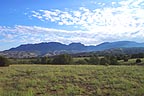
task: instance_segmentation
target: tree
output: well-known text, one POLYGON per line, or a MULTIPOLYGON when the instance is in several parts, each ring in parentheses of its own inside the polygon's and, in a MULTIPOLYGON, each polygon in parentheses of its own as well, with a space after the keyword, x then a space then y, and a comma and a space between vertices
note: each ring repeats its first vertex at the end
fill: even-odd
POLYGON ((110 61, 106 58, 104 57, 100 59, 100 65, 106 65, 110 64, 110 61))
POLYGON ((41 64, 41 58, 39 57, 37 57, 36 60, 33 60, 32 63, 37 64, 41 64))
POLYGON ((123 60, 124 62, 128 62, 128 58, 124 58, 123 60))
POLYGON ((42 57, 41 60, 41 64, 50 64, 51 62, 50 58, 46 57, 42 57))
POLYGON ((138 58, 144 58, 144 53, 138 53, 138 58))
POLYGON ((73 60, 72 56, 71 56, 67 54, 61 54, 63 55, 59 55, 55 57, 54 58, 52 62, 54 64, 70 64, 74 61, 73 60))
POLYGON ((88 64, 88 63, 84 58, 83 60, 79 60, 74 63, 78 64, 88 64))
POLYGON ((31 63, 38 64, 51 64, 52 63, 52 59, 48 57, 44 56, 46 57, 38 57, 34 60, 31 60, 31 63))
POLYGON ((115 56, 111 56, 109 59, 110 63, 110 65, 117 65, 118 64, 117 59, 115 56))
POLYGON ((89 63, 92 64, 98 65, 100 60, 99 59, 97 55, 92 55, 89 60, 89 63))
POLYGON ((144 58, 144 53, 140 53, 136 54, 133 54, 132 53, 131 58, 144 58))
POLYGON ((8 59, 4 57, 0 56, 0 65, 1 67, 8 66, 9 66, 9 62, 10 63, 8 59))
POLYGON ((128 62, 129 58, 126 54, 123 58, 124 62, 128 62))

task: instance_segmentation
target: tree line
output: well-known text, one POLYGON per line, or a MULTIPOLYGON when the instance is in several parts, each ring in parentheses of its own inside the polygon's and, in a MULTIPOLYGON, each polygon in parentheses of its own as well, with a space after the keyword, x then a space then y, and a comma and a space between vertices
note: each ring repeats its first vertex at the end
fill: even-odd
MULTIPOLYGON (((137 54, 133 54, 129 55, 123 54, 116 55, 106 54, 102 56, 100 56, 96 54, 94 54, 90 56, 87 58, 80 57, 84 59, 80 59, 76 60, 74 59, 78 57, 72 57, 72 55, 67 54, 63 54, 52 57, 40 57, 29 59, 24 59, 16 61, 16 59, 13 59, 14 62, 12 63, 17 64, 53 64, 62 65, 75 64, 79 65, 77 64, 84 64, 99 65, 119 65, 119 60, 123 60, 124 62, 128 62, 129 60, 130 59, 137 58, 135 62, 136 63, 140 63, 142 62, 141 58, 144 58, 144 53, 141 53, 137 54)), ((4 57, 0 56, 0 66, 7 66, 9 65, 11 60, 8 59, 4 57)))
POLYGON ((116 58, 113 57, 109 58, 104 57, 100 58, 96 55, 94 55, 89 58, 77 60, 75 61, 73 57, 71 55, 67 54, 61 54, 63 55, 59 55, 52 58, 47 57, 43 57, 37 58, 37 59, 33 61, 33 63, 38 64, 59 64, 57 65, 63 64, 61 65, 66 64, 66 65, 69 64, 88 64, 97 65, 102 64, 100 65, 110 64, 114 64, 112 65, 117 64, 117 62, 116 58))

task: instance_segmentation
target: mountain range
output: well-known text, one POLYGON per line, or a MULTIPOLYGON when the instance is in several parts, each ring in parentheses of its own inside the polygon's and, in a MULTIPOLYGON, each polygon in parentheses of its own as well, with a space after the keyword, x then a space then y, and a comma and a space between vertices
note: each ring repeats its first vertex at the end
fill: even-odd
POLYGON ((23 58, 33 57, 42 56, 50 56, 57 55, 65 53, 73 54, 78 53, 85 52, 89 52, 102 51, 110 49, 123 48, 136 48, 134 47, 140 48, 138 47, 142 48, 144 47, 144 43, 140 43, 132 41, 119 41, 115 42, 105 42, 95 46, 85 46, 84 44, 78 43, 72 43, 68 45, 57 42, 40 43, 36 44, 29 44, 21 45, 15 48, 11 48, 11 49, 0 52, 0 55, 3 55, 8 57, 23 58))

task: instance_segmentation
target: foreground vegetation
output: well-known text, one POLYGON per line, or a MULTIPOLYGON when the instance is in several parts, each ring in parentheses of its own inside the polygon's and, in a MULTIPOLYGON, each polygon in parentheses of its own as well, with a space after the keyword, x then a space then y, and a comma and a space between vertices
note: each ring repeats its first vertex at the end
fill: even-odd
POLYGON ((76 65, 12 65, 8 67, 0 67, 0 96, 143 96, 144 94, 144 67, 142 66, 110 66, 80 65, 74 66, 76 65))

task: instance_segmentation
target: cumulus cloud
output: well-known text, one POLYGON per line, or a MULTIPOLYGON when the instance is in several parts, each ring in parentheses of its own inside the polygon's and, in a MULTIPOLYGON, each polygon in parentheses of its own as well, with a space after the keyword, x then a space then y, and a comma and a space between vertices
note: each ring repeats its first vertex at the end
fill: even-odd
MULTIPOLYGON (((134 38, 140 34, 142 34, 144 29, 144 15, 143 17, 144 10, 142 4, 143 6, 144 2, 143 0, 124 0, 116 2, 111 2, 111 6, 106 6, 106 3, 100 2, 93 2, 91 3, 97 4, 103 6, 102 8, 96 8, 92 9, 83 7, 81 7, 77 10, 64 10, 66 11, 55 9, 57 10, 43 10, 33 11, 34 18, 35 17, 39 19, 39 16, 43 18, 42 20, 46 21, 47 22, 53 22, 59 25, 67 26, 71 26, 72 27, 76 26, 82 30, 90 31, 89 32, 89 33, 98 34, 102 34, 102 36, 101 35, 97 35, 101 37, 103 36, 105 37, 105 39, 108 37, 112 38, 117 37, 117 39, 124 39, 123 37, 131 39, 134 38)), ((83 33, 86 34, 88 34, 87 33, 83 33)))

